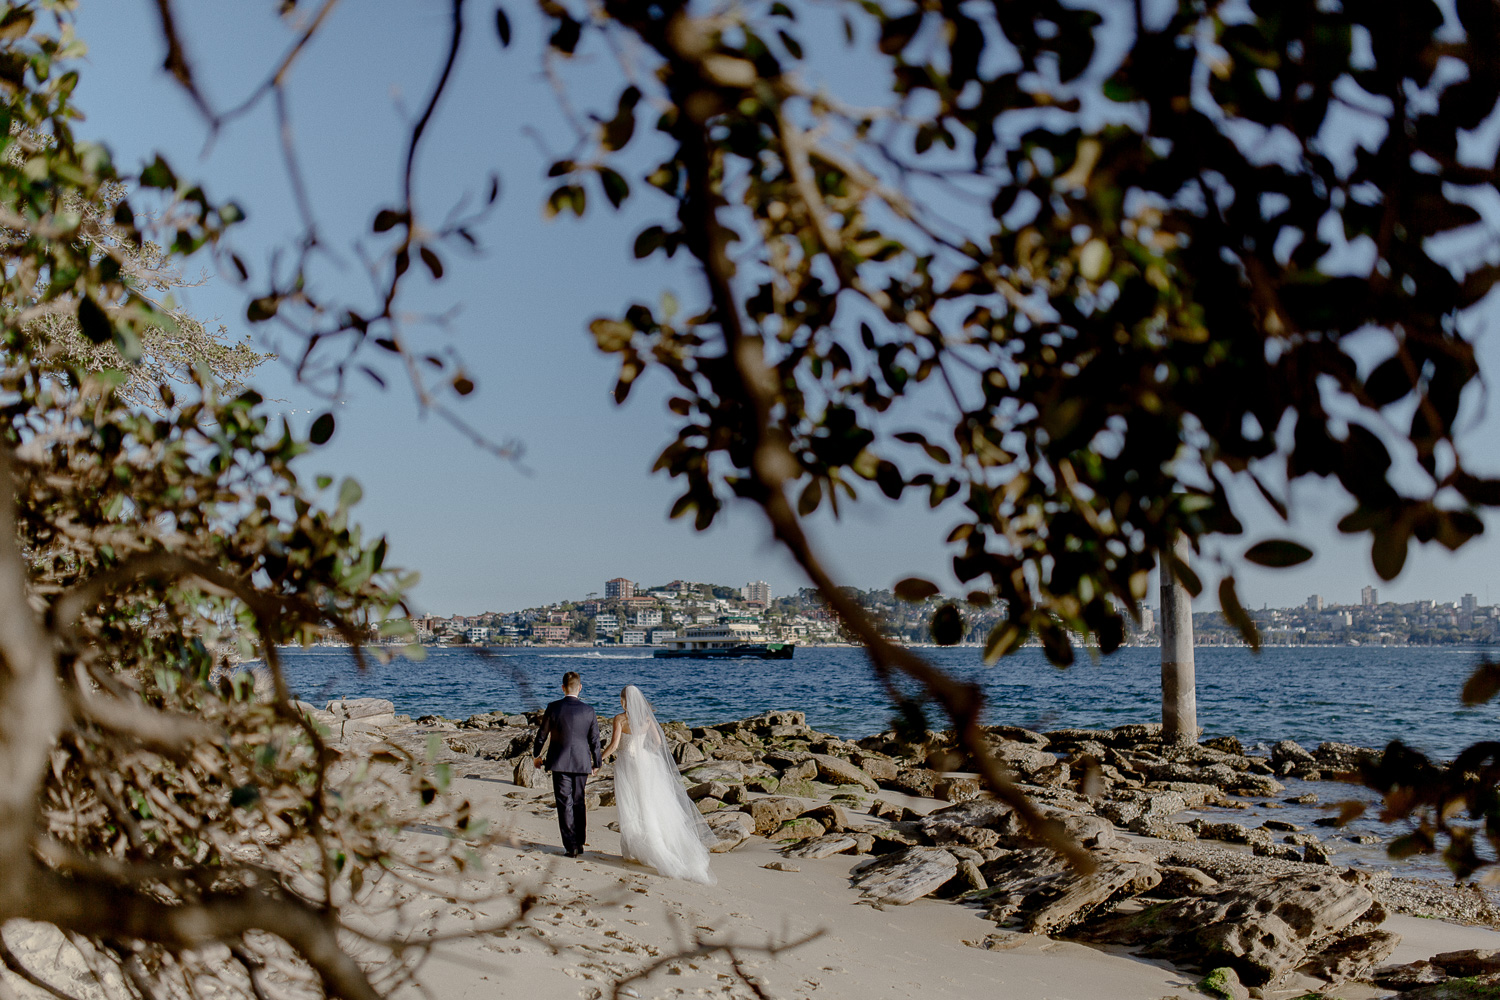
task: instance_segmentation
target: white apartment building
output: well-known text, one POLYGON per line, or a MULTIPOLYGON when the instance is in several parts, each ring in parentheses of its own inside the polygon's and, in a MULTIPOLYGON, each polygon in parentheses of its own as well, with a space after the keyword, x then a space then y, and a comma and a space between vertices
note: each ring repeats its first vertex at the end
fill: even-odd
POLYGON ((617 615, 613 613, 604 613, 595 617, 594 621, 597 634, 610 633, 617 631, 620 627, 620 621, 617 615))
POLYGON ((484 626, 474 626, 467 629, 466 634, 468 641, 472 643, 479 643, 487 641, 490 637, 491 628, 484 626))
POLYGON ((646 627, 661 625, 664 618, 660 609, 643 609, 632 613, 631 620, 632 625, 646 627))
POLYGON ((620 645, 637 646, 641 646, 646 644, 646 630, 638 628, 627 628, 621 631, 620 640, 620 645))
POLYGON ((745 585, 742 592, 744 601, 758 601, 764 604, 770 604, 771 594, 769 586, 765 581, 753 581, 745 585))

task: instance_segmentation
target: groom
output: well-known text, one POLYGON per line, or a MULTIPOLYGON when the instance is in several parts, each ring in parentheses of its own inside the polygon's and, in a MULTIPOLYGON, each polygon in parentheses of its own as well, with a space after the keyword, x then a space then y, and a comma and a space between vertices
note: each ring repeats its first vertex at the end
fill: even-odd
POLYGON ((598 719, 594 709, 579 699, 582 688, 581 678, 577 672, 569 671, 562 678, 563 698, 547 705, 533 744, 534 764, 539 768, 544 766, 542 749, 550 736, 550 745, 545 756, 545 767, 552 772, 555 801, 562 843, 567 857, 576 858, 582 854, 586 838, 586 807, 584 798, 586 781, 601 765, 598 719))

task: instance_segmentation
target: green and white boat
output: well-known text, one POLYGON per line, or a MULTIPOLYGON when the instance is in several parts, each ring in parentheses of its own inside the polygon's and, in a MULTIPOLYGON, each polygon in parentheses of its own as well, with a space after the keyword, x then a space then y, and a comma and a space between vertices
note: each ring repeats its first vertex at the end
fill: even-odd
POLYGON ((654 656, 660 658, 693 658, 706 659, 731 658, 792 659, 796 643, 768 640, 754 624, 729 623, 716 625, 690 626, 680 636, 663 639, 664 647, 655 651, 654 656))

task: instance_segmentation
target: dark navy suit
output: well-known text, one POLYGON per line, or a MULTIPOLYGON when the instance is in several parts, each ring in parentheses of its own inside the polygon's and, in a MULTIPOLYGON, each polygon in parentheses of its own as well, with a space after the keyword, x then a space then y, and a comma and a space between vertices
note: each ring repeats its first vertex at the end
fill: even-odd
POLYGON ((567 696, 547 706, 534 741, 533 756, 541 756, 543 745, 549 743, 544 763, 552 775, 559 826, 564 849, 570 854, 581 853, 586 839, 585 785, 590 772, 600 767, 601 762, 598 718, 594 709, 574 696, 567 696))

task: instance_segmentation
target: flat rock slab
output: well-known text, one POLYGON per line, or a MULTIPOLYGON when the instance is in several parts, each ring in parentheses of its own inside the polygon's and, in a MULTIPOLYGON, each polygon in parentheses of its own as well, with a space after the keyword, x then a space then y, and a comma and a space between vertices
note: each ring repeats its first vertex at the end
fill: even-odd
POLYGON ((1330 874, 1233 879, 1199 895, 1109 920, 1089 933, 1093 939, 1144 946, 1142 954, 1180 961, 1205 969, 1221 966, 1234 967, 1248 985, 1260 986, 1302 965, 1341 940, 1375 902, 1370 892, 1330 874))
POLYGON ((845 834, 830 834, 813 838, 786 850, 783 854, 789 858, 821 859, 854 849, 857 845, 855 838, 845 834))
POLYGON ((395 708, 392 702, 384 699, 368 698, 358 698, 331 701, 326 705, 325 711, 343 719, 361 719, 382 716, 394 716, 395 708))
POLYGON ((855 765, 846 760, 826 754, 813 754, 811 758, 817 769, 817 777, 832 784, 851 785, 858 785, 868 791, 874 793, 880 790, 875 780, 855 765))
POLYGON ((855 876, 855 886, 866 896, 880 902, 906 904, 930 894, 950 880, 957 873, 958 863, 952 854, 939 848, 923 847, 911 847, 884 857, 861 869, 855 876))

